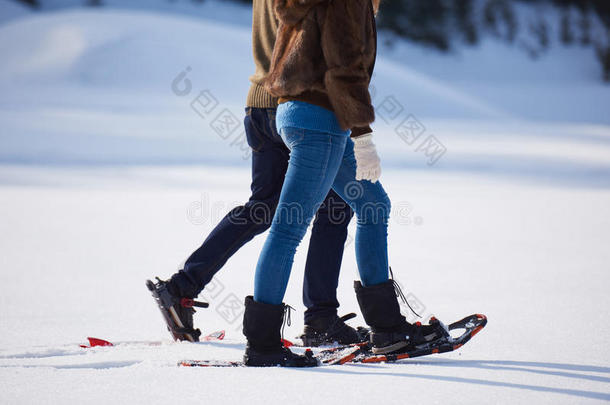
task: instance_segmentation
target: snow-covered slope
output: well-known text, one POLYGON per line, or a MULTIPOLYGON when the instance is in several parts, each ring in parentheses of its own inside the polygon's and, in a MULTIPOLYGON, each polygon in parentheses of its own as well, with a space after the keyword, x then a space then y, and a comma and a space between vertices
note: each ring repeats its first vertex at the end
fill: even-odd
MULTIPOLYGON (((103 7, 127 10, 152 11, 167 14, 173 14, 189 16, 234 25, 248 26, 251 21, 251 7, 244 3, 238 1, 214 0, 102 0, 103 7)), ((82 8, 86 0, 38 0, 41 11, 52 11, 63 10, 73 8, 82 8)))
MULTIPOLYGON (((18 163, 221 163, 231 165, 247 165, 247 155, 240 123, 252 69, 249 26, 214 22, 213 18, 192 18, 103 8, 43 13, 0 26, 0 53, 11 56, 0 61, 0 161, 18 163), (228 112, 235 124, 229 131, 219 130, 214 119, 228 112), (214 108, 202 114, 203 102, 214 108)), ((610 117, 603 108, 610 103, 610 91, 590 75, 581 75, 590 60, 578 57, 578 50, 550 53, 547 60, 536 62, 525 59, 522 54, 500 44, 490 44, 449 57, 412 47, 381 50, 374 85, 378 119, 375 125, 385 167, 427 167, 430 160, 422 153, 431 134, 447 149, 435 168, 516 175, 534 173, 542 178, 608 184, 610 155, 610 117), (415 121, 424 132, 415 142, 415 135, 404 128, 415 121), (543 75, 537 67, 553 66, 554 75, 543 75), (567 77, 581 77, 569 82, 567 77)), ((225 9, 217 5, 212 11, 222 16, 225 9)))

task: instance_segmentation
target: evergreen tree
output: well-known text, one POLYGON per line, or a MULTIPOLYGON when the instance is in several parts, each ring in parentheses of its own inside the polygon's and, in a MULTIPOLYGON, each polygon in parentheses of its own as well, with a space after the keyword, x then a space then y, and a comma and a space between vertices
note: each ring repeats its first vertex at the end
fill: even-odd
POLYGON ((587 10, 581 12, 579 23, 580 33, 580 43, 585 46, 590 45, 592 41, 591 36, 591 23, 589 11, 587 10))
POLYGON ((483 25, 493 35, 509 42, 513 42, 517 33, 518 26, 512 5, 506 0, 488 0, 483 10, 484 18, 483 25))
POLYGON ((603 76, 605 82, 610 82, 610 38, 607 38, 605 46, 600 43, 596 44, 596 50, 597 56, 602 66, 603 76))
POLYGON ((570 11, 568 9, 564 9, 561 16, 560 33, 560 39, 563 44, 567 45, 571 45, 574 41, 574 35, 572 29, 572 24, 570 11))
POLYGON ((474 17, 474 0, 457 0, 452 3, 452 13, 458 33, 460 33, 466 43, 473 45, 478 42, 479 36, 476 23, 474 17))
POLYGON ((31 7, 39 7, 40 5, 38 1, 39 0, 17 0, 19 1, 26 4, 31 7))
MULTIPOLYGON (((553 5, 560 8, 559 39, 566 46, 577 42, 583 46, 593 46, 603 69, 605 80, 610 81, 610 0, 382 0, 378 21, 378 27, 408 40, 443 51, 449 50, 455 40, 461 40, 467 44, 474 45, 485 35, 490 35, 507 42, 514 42, 519 30, 528 40, 519 44, 532 56, 536 57, 548 47, 550 43, 548 24, 544 16, 540 16, 520 27, 515 12, 515 3, 534 5, 539 4, 553 5), (606 38, 592 38, 592 15, 598 16, 606 28, 606 38)), ((34 5, 38 0, 20 0, 34 5)), ((253 0, 233 0, 250 4, 253 0)), ((191 0, 201 2, 205 0, 191 0)), ((102 0, 89 0, 94 2, 102 0)))
POLYGON ((448 50, 450 46, 447 30, 448 14, 448 7, 443 0, 385 0, 382 5, 379 15, 379 26, 403 37, 441 50, 448 50))

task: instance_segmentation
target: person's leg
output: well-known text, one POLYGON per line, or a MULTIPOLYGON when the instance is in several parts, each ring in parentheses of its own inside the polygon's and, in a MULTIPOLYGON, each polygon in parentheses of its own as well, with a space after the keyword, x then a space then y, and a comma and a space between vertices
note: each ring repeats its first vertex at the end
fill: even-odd
POLYGON ((305 270, 303 288, 303 301, 306 308, 305 315, 305 324, 313 323, 316 319, 329 319, 336 318, 339 305, 337 298, 338 282, 347 234, 347 228, 353 215, 352 209, 331 189, 317 213, 312 229, 305 270))
POLYGON ((388 268, 387 228, 391 207, 391 202, 380 182, 373 183, 367 180, 355 181, 356 169, 356 162, 353 149, 354 145, 350 138, 346 145, 342 162, 334 181, 333 188, 353 209, 357 217, 357 228, 355 244, 357 261, 361 279, 364 286, 370 286, 387 282, 389 277, 388 268))
POLYGON ((355 282, 355 290, 363 316, 372 330, 370 337, 374 353, 382 354, 402 352, 406 348, 444 338, 446 334, 439 323, 422 326, 416 326, 409 324, 401 313, 393 281, 388 278, 387 227, 391 208, 390 201, 380 182, 355 181, 356 165, 352 141, 348 139, 343 159, 332 187, 353 209, 358 219, 356 239, 356 255, 361 281, 355 282))
POLYGON ((255 278, 254 301, 274 305, 280 305, 283 299, 297 247, 306 233, 307 227, 329 191, 343 157, 347 134, 333 134, 296 128, 281 128, 283 138, 291 151, 289 164, 281 194, 279 205, 274 217, 270 231, 258 261, 255 278))
POLYGON ((261 318, 277 317, 288 310, 282 302, 293 262, 296 249, 303 237, 311 220, 329 191, 341 161, 349 132, 341 129, 333 113, 315 105, 299 102, 289 102, 280 105, 278 109, 278 127, 286 144, 291 150, 289 165, 271 229, 257 263, 254 291, 254 297, 246 297, 246 307, 244 313, 244 334, 248 340, 243 362, 249 366, 275 365, 284 366, 299 366, 305 364, 316 365, 310 351, 302 355, 298 355, 283 347, 281 340, 281 322, 271 323, 260 321, 261 318))
POLYGON ((174 275, 171 280, 172 288, 176 288, 181 296, 192 298, 199 294, 232 255, 255 236, 265 231, 270 226, 279 198, 285 173, 288 165, 289 151, 278 134, 275 125, 275 109, 248 108, 244 122, 249 145, 252 149, 252 179, 251 188, 252 194, 247 204, 235 208, 226 215, 212 231, 204 242, 187 260, 182 270, 174 275))
POLYGON ((372 330, 370 336, 373 352, 381 354, 404 350, 410 343, 409 337, 414 333, 414 329, 401 314, 393 282, 388 276, 387 228, 390 211, 390 201, 380 182, 373 183, 367 180, 359 181, 355 180, 356 170, 356 162, 353 149, 354 145, 350 138, 347 143, 341 165, 332 187, 352 208, 357 216, 356 255, 361 281, 355 282, 356 295, 364 318, 372 330))

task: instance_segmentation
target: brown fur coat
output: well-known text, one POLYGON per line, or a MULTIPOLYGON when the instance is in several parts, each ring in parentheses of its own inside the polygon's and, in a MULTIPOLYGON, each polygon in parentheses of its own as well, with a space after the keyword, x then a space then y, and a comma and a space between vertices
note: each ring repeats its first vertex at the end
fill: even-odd
POLYGON ((345 129, 366 126, 375 120, 374 111, 368 89, 374 66, 377 46, 374 12, 371 0, 275 0, 274 9, 279 22, 279 26, 269 74, 264 85, 270 94, 283 99, 300 100, 320 105, 334 111, 341 126, 345 129))

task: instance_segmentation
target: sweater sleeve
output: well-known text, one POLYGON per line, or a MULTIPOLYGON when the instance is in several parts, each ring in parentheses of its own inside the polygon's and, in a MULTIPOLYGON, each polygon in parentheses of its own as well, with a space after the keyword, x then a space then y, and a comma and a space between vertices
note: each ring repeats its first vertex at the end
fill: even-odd
POLYGON ((368 126, 360 127, 355 127, 351 129, 351 137, 354 138, 358 137, 365 134, 371 133, 373 132, 370 126, 366 125, 368 126))
POLYGON ((331 103, 339 122, 344 129, 355 127, 365 127, 374 121, 374 112, 368 88, 370 79, 368 70, 365 66, 364 55, 366 28, 370 0, 335 0, 329 3, 325 20, 321 29, 321 45, 327 68, 324 78, 324 83, 331 103))

